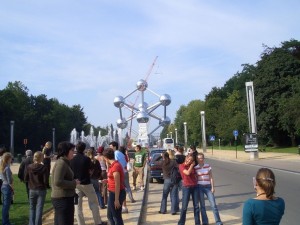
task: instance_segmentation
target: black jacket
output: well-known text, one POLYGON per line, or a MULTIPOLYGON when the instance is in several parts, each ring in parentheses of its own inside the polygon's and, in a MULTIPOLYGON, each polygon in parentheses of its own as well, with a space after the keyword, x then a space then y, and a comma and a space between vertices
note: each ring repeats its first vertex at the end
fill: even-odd
POLYGON ((84 153, 77 153, 71 161, 71 167, 74 173, 74 179, 79 179, 80 183, 81 184, 86 185, 91 183, 90 178, 90 174, 89 172, 91 168, 91 159, 83 154, 84 153))
POLYGON ((33 158, 32 156, 28 156, 26 159, 22 160, 22 161, 19 168, 18 174, 18 178, 23 182, 24 182, 24 178, 26 170, 28 166, 29 165, 33 163, 33 158))

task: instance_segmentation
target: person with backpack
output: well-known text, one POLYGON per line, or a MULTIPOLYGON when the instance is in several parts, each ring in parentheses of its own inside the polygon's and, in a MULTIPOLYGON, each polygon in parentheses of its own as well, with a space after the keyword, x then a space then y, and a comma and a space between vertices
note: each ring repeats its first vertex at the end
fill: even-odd
POLYGON ((171 204, 171 214, 174 215, 179 211, 179 202, 178 189, 178 185, 179 181, 178 181, 170 176, 172 175, 171 171, 175 171, 174 168, 178 168, 178 166, 174 158, 174 154, 172 150, 168 150, 162 154, 163 160, 162 166, 164 182, 163 191, 160 209, 159 213, 164 214, 166 214, 167 210, 167 199, 170 192, 171 204))

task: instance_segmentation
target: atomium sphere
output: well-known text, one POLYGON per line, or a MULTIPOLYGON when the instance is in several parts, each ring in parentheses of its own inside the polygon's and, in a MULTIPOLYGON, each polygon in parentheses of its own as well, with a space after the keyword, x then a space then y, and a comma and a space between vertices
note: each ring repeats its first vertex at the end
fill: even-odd
POLYGON ((128 123, 127 122, 124 118, 122 119, 118 119, 117 122, 117 127, 121 129, 125 129, 126 128, 128 123))
POLYGON ((166 126, 170 124, 171 122, 170 118, 168 117, 164 118, 162 118, 159 124, 159 125, 164 126, 166 126))
POLYGON ((114 103, 115 107, 120 108, 122 108, 124 105, 124 98, 122 96, 118 96, 114 98, 114 103))
POLYGON ((148 85, 146 81, 142 79, 137 82, 136 86, 139 91, 145 91, 147 89, 148 85))
POLYGON ((163 94, 165 95, 160 96, 160 102, 161 102, 163 106, 168 106, 171 102, 171 97, 167 94, 163 94))
POLYGON ((137 120, 137 122, 140 123, 147 123, 149 121, 149 117, 147 113, 143 111, 141 111, 137 114, 137 118, 136 116, 137 120))
POLYGON ((138 109, 141 111, 148 108, 149 104, 148 106, 148 103, 144 102, 144 104, 140 103, 139 102, 138 109))

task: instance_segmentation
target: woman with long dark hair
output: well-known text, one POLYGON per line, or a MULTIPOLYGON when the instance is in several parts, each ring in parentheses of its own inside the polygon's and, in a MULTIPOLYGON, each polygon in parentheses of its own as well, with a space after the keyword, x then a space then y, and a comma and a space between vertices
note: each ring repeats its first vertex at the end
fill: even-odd
POLYGON ((167 151, 162 154, 163 160, 162 166, 164 182, 162 197, 160 209, 159 213, 165 214, 167 211, 167 201, 169 193, 170 193, 171 203, 171 214, 174 215, 179 211, 179 205, 178 188, 178 184, 172 184, 171 179, 171 172, 173 168, 178 166, 174 158, 174 154, 172 149, 167 151))

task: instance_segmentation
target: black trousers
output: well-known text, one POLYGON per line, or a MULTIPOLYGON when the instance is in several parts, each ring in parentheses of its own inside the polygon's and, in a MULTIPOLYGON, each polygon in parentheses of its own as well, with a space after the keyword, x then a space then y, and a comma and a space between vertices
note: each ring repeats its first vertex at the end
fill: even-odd
POLYGON ((2 194, 1 189, 3 182, 1 178, 0 181, 0 201, 2 205, 2 194))
POLYGON ((54 208, 54 225, 73 225, 74 223, 74 197, 65 197, 61 198, 52 198, 52 204, 54 208))

